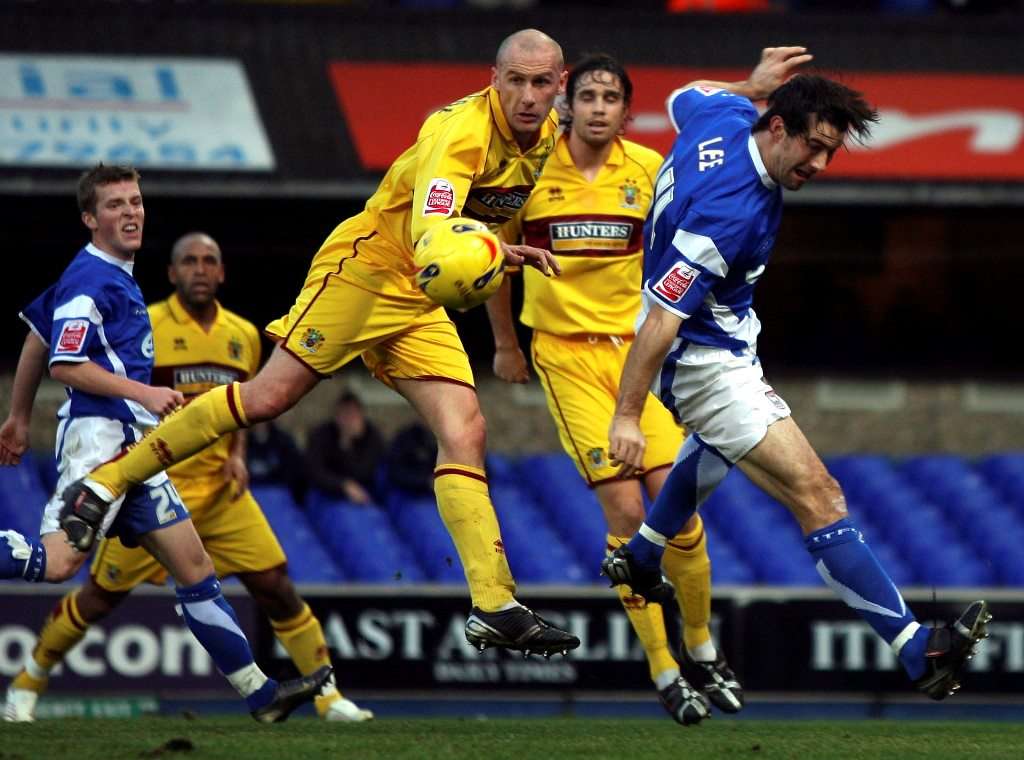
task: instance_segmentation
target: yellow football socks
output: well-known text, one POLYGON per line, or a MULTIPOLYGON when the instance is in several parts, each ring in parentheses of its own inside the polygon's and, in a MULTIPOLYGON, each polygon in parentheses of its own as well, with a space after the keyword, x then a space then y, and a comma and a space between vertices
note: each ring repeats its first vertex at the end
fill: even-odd
POLYGON ((684 621, 684 644, 690 651, 710 641, 711 635, 709 628, 711 592, 711 568, 706 545, 706 537, 700 515, 696 519, 696 526, 693 530, 681 532, 667 541, 662 561, 662 569, 674 586, 684 621))
POLYGON ((29 665, 17 675, 11 684, 13 688, 26 689, 40 693, 45 690, 48 672, 63 660, 67 653, 84 638, 88 625, 82 620, 77 605, 77 588, 63 597, 47 618, 39 635, 39 639, 31 655, 35 667, 29 665))
MULTIPOLYGON (((309 675, 321 667, 331 664, 327 645, 320 622, 312 612, 308 605, 304 604, 302 610, 294 617, 283 620, 271 620, 273 632, 288 653, 296 667, 302 675, 309 675)), ((314 702, 318 715, 323 715, 332 703, 342 698, 341 693, 335 688, 328 688, 316 697, 314 702)))
POLYGON ((248 422, 242 409, 238 383, 215 388, 199 396, 186 406, 167 417, 124 455, 105 464, 90 473, 89 480, 107 490, 112 498, 121 495, 131 486, 140 483, 164 469, 191 456, 226 434, 247 426, 248 422))
MULTIPOLYGON (((616 588, 625 611, 645 651, 652 680, 656 680, 659 675, 667 671, 678 671, 678 664, 669 650, 663 613, 661 605, 647 602, 642 596, 632 594, 627 584, 619 584, 616 588)), ((609 553, 623 544, 627 543, 629 539, 608 534, 606 538, 609 553)))
POLYGON ((446 463, 435 468, 434 490, 440 514, 454 542, 463 566, 469 587, 473 605, 485 612, 493 612, 508 606, 513 600, 515 584, 507 562, 496 515, 489 497, 487 480, 484 471, 467 465, 446 463))

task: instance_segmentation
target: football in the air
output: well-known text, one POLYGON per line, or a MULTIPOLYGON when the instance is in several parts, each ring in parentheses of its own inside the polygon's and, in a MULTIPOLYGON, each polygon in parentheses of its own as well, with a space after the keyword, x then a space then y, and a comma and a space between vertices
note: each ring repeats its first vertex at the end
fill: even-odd
POLYGON ((437 224, 422 236, 415 248, 416 283, 431 300, 448 308, 467 309, 482 303, 497 291, 504 277, 504 257, 497 237, 481 222, 465 218, 451 218, 437 224))

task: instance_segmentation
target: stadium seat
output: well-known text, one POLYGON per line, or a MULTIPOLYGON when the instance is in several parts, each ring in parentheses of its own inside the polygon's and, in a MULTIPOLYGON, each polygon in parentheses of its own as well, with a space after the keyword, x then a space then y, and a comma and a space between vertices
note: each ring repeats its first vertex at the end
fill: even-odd
POLYGON ((26 452, 19 465, 12 467, 0 467, 0 526, 6 529, 13 529, 30 536, 38 535, 44 507, 50 493, 41 482, 35 458, 30 452, 26 452))
POLYGON ((519 471, 515 461, 510 458, 500 454, 488 453, 486 459, 486 472, 490 484, 508 484, 513 485, 519 483, 519 471))
POLYGON ((711 525, 705 521, 705 528, 707 535, 707 548, 711 565, 713 585, 747 585, 755 582, 755 576, 753 571, 745 560, 740 557, 738 553, 729 542, 715 532, 711 525))
POLYGON ((438 512, 434 498, 409 498, 403 500, 396 498, 391 502, 389 511, 398 533, 414 554, 429 580, 441 583, 464 583, 465 579, 459 556, 438 512))
POLYGON ((572 460, 566 455, 560 453, 529 456, 521 459, 519 464, 520 482, 531 492, 539 507, 547 517, 554 530, 575 553, 577 560, 585 573, 599 566, 605 554, 607 529, 598 499, 580 476, 572 460))
POLYGON ((26 460, 26 456, 28 456, 28 461, 34 464, 44 489, 47 494, 52 494, 56 487, 58 476, 56 460, 51 452, 36 455, 31 451, 22 456, 23 464, 26 460))
POLYGON ((351 580, 386 583, 421 582, 426 578, 411 550, 398 538, 384 509, 374 505, 357 505, 341 500, 333 499, 315 492, 309 495, 309 512, 314 526, 336 561, 351 580))
POLYGON ((1003 454, 992 455, 981 459, 976 465, 976 469, 997 492, 1008 502, 1019 505, 1024 505, 1024 452, 1012 452, 1003 454))
POLYGON ((288 559, 289 574, 295 582, 328 583, 343 581, 345 577, 324 547, 310 525, 304 513, 295 505, 287 488, 283 486, 260 485, 252 488, 253 494, 271 525, 288 559))
POLYGON ((523 582, 552 583, 580 583, 598 579, 599 562, 586 569, 549 524, 544 508, 536 506, 529 492, 512 485, 498 485, 491 488, 491 495, 501 526, 502 537, 509 563, 515 577, 523 582))

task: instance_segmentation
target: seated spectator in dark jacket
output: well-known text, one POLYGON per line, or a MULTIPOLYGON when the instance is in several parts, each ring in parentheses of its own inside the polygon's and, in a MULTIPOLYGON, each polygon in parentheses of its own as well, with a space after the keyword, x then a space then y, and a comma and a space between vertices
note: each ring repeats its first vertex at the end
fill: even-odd
POLYGON ((438 452, 436 436, 425 426, 417 421, 397 432, 387 452, 387 477, 388 485, 412 493, 433 496, 433 482, 438 452))
POLYGON ((278 484, 287 486, 294 501, 299 504, 304 504, 308 487, 303 456, 293 437, 278 426, 272 420, 254 425, 247 431, 247 461, 250 479, 253 484, 278 484))
POLYGON ((313 429, 308 436, 306 452, 307 474, 311 485, 328 496, 345 499, 356 504, 372 504, 376 472, 384 454, 384 443, 380 431, 367 419, 362 402, 354 393, 345 390, 337 401, 333 419, 313 429))

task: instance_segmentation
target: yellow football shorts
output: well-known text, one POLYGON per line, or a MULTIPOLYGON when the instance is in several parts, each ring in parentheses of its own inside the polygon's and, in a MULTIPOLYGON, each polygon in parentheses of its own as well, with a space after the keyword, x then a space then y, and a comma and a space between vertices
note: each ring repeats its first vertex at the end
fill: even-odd
MULTIPOLYGON (((218 476, 212 488, 210 479, 173 479, 174 484, 191 513, 197 531, 207 552, 212 560, 218 577, 269 570, 286 562, 285 554, 258 504, 247 489, 235 502, 231 500, 231 490, 218 476)), ((168 572, 143 548, 127 549, 117 538, 101 541, 92 563, 91 573, 100 587, 113 592, 128 591, 144 582, 161 585, 166 582, 168 572)))
POLYGON ((412 271, 402 271, 402 254, 372 231, 360 236, 347 222, 336 230, 315 257, 302 290, 288 314, 267 326, 266 333, 283 341, 282 347, 321 376, 329 376, 359 355, 376 378, 391 386, 394 379, 438 379, 475 387, 469 362, 455 327, 443 308, 428 300, 413 283, 412 271))
MULTIPOLYGON (((563 448, 573 458, 580 473, 591 487, 617 478, 618 469, 610 464, 608 453, 608 433, 616 402, 621 374, 632 339, 609 336, 588 336, 565 338, 534 330, 531 349, 533 363, 545 392, 549 410, 557 427, 563 448)), ((646 471, 672 464, 682 444, 684 434, 667 409, 649 393, 641 419, 641 428, 647 440, 644 465, 646 471)))

